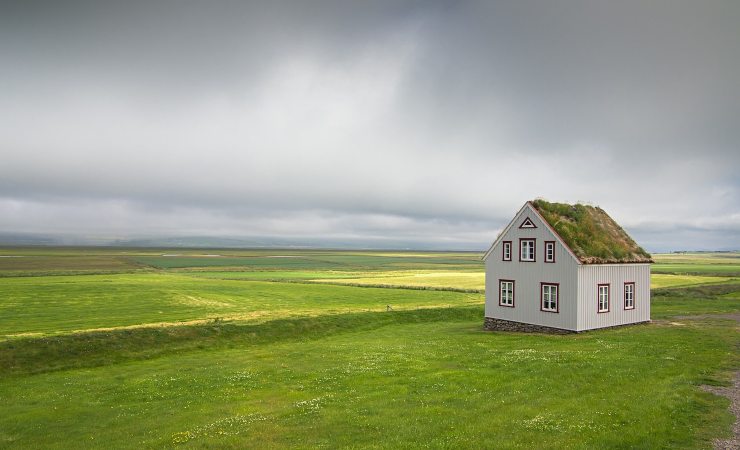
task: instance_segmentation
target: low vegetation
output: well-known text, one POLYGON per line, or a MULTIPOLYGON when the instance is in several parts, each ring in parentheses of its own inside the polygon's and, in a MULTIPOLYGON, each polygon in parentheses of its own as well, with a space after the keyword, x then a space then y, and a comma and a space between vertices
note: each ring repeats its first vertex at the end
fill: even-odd
POLYGON ((591 263, 652 262, 651 255, 637 245, 621 227, 601 208, 580 204, 573 205, 560 203, 552 203, 542 200, 536 200, 531 202, 537 210, 556 231, 582 262, 591 263))
MULTIPOLYGON (((729 435, 732 419, 725 399, 697 389, 700 384, 726 384, 738 367, 736 317, 740 312, 740 281, 730 276, 686 276, 690 271, 660 274, 653 281, 670 287, 653 290, 652 324, 561 336, 482 332, 483 294, 435 289, 480 288, 483 270, 477 254, 419 254, 355 252, 280 252, 256 251, 208 251, 225 256, 198 256, 203 251, 182 251, 180 256, 161 256, 170 252, 141 248, 121 257, 119 249, 99 249, 85 256, 63 248, 69 258, 124 258, 118 273, 97 274, 94 266, 66 276, 67 268, 47 265, 52 251, 23 269, 23 276, 9 276, 15 267, 0 269, 0 367, 0 448, 242 448, 246 447, 459 448, 709 448, 713 438, 729 435), (366 283, 415 289, 355 287, 335 283, 366 283), (220 258, 232 258, 226 265, 211 262, 220 258)), ((696 265, 714 265, 713 255, 700 255, 696 265)), ((691 268, 691 261, 666 258, 666 263, 691 268)), ((0 254, 23 253, 24 249, 0 249, 0 254)), ((659 254, 654 269, 665 265, 659 254)))

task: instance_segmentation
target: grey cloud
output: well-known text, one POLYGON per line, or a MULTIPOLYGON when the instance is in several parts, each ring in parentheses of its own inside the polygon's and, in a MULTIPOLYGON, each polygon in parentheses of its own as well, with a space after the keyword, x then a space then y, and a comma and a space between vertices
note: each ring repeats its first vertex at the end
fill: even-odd
POLYGON ((740 88, 740 7, 734 2, 368 2, 178 2, 162 0, 146 2, 10 2, 0 5, 0 169, 0 232, 27 229, 86 233, 263 235, 380 237, 485 246, 525 200, 540 196, 557 201, 591 201, 600 205, 626 226, 645 236, 644 246, 719 246, 716 235, 740 229, 737 168, 740 164, 740 88), (650 231, 658 229, 675 234, 675 240, 650 231), (678 230, 693 230, 688 242, 678 230))

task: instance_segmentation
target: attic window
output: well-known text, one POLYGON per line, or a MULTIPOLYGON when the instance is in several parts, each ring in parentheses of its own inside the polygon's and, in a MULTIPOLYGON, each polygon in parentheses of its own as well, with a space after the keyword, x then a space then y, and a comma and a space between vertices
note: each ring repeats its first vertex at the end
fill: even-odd
POLYGON ((533 222, 528 216, 524 221, 519 227, 520 229, 523 228, 537 228, 535 224, 533 222))
POLYGON ((536 239, 520 239, 520 261, 529 262, 535 262, 535 247, 536 239))
POLYGON ((512 242, 510 241, 505 241, 503 242, 502 259, 504 261, 511 261, 512 259, 512 242))
POLYGON ((555 241, 545 241, 545 262, 548 263, 554 263, 555 261, 555 241))

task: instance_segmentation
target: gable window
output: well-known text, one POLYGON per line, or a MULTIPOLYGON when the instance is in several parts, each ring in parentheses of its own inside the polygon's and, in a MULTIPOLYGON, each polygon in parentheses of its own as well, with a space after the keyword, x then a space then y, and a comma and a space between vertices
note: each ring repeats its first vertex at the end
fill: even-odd
POLYGON ((555 241, 545 241, 545 262, 548 263, 554 263, 555 261, 555 241))
POLYGON ((514 280, 499 280, 499 305, 501 306, 514 307, 514 280))
POLYGON ((605 312, 609 312, 609 292, 610 284, 598 284, 598 312, 601 313, 605 312))
POLYGON ((624 309, 634 309, 635 307, 634 299, 635 291, 635 282, 625 282, 624 287, 624 309))
POLYGON ((512 242, 510 241, 505 241, 504 240, 502 249, 503 253, 503 261, 511 261, 512 259, 512 242))
POLYGON ((533 222, 528 216, 523 223, 519 226, 520 229, 525 228, 537 228, 536 226, 533 222))
POLYGON ((520 239, 520 261, 531 262, 535 262, 535 245, 536 239, 520 239))
POLYGON ((558 298, 559 284, 557 283, 541 283, 541 310, 548 312, 559 312, 558 298))

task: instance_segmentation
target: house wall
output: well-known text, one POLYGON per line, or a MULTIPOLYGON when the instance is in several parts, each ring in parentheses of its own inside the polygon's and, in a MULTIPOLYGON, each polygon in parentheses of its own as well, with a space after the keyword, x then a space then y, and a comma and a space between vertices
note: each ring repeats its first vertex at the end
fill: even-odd
POLYGON ((578 276, 578 310, 577 331, 649 321, 650 317, 650 264, 605 264, 603 265, 582 265, 577 268, 578 276), (598 284, 610 284, 610 303, 609 312, 598 313, 598 284), (635 282, 635 308, 631 310, 624 310, 624 282, 635 282))
POLYGON ((485 317, 501 319, 569 330, 577 330, 577 270, 579 265, 569 252, 558 240, 539 216, 530 206, 526 205, 514 219, 510 228, 506 230, 485 261, 486 271, 486 296, 485 317), (559 313, 541 311, 541 282, 559 283, 559 313), (514 307, 499 306, 499 279, 515 280, 514 307), (519 262, 519 242, 520 238, 536 238, 536 262, 519 262), (555 241, 555 263, 544 263, 545 241, 555 241), (503 241, 512 241, 512 261, 502 261, 503 241), (532 229, 519 229, 520 225, 528 216, 538 228, 532 229))

